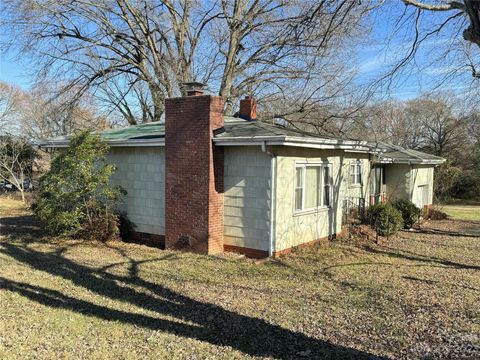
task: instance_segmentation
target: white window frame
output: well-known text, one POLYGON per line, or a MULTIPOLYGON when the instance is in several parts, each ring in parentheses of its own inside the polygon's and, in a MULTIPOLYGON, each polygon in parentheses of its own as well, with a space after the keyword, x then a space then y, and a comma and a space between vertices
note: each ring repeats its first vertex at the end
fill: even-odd
POLYGON ((350 161, 349 172, 349 178, 350 186, 353 187, 361 187, 363 184, 363 164, 361 160, 350 161), (353 174, 354 181, 352 183, 351 179, 353 174), (354 168, 354 172, 352 173, 352 165, 354 168), (360 181, 358 181, 358 174, 360 178, 360 181))
POLYGON ((293 206, 294 214, 301 214, 315 212, 321 210, 327 210, 332 207, 331 203, 333 198, 333 181, 332 164, 328 162, 295 162, 295 166, 294 173, 295 175, 293 187, 293 206), (305 189, 306 183, 306 169, 309 167, 315 167, 320 168, 320 182, 318 190, 320 194, 319 206, 309 208, 305 208, 305 201, 306 193, 305 189), (296 194, 298 189, 301 189, 297 185, 297 169, 302 168, 302 194, 301 209, 296 209, 296 194), (324 190, 325 186, 324 181, 324 168, 329 167, 329 175, 330 183, 328 184, 329 188, 330 205, 323 205, 324 201, 324 190))

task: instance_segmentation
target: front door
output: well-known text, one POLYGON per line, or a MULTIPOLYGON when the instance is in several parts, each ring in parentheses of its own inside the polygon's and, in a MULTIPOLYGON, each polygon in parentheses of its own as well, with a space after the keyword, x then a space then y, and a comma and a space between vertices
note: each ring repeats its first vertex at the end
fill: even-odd
POLYGON ((380 203, 384 201, 385 174, 385 166, 376 166, 371 169, 370 186, 371 204, 375 204, 380 203))

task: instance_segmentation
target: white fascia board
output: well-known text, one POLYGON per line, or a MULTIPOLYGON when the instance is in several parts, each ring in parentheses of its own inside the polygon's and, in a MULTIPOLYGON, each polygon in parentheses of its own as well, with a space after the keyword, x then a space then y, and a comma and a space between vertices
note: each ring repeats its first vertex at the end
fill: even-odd
POLYGON ((395 160, 391 158, 385 158, 378 160, 374 161, 375 163, 388 164, 404 164, 411 165, 409 164, 418 165, 438 165, 442 164, 446 161, 445 159, 439 160, 395 160))
POLYGON ((339 144, 320 144, 301 142, 267 142, 267 145, 276 145, 296 147, 300 147, 317 149, 334 150, 351 150, 351 152, 366 152, 369 150, 365 147, 360 147, 356 148, 351 145, 339 144))
POLYGON ((319 149, 341 149, 350 150, 353 152, 369 152, 370 148, 366 146, 366 142, 361 141, 347 141, 331 139, 308 139, 297 137, 275 136, 266 136, 264 137, 249 137, 215 138, 214 139, 215 144, 221 146, 241 146, 260 145, 264 143, 267 145, 276 146, 284 146, 303 147, 319 149))
POLYGON ((159 146, 161 147, 165 146, 165 142, 163 138, 161 139, 155 138, 157 139, 134 139, 118 141, 107 141, 107 144, 111 147, 138 147, 159 146))
POLYGON ((61 142, 42 142, 38 143, 38 146, 41 148, 53 149, 56 148, 65 148, 69 146, 69 142, 63 141, 61 142))
MULTIPOLYGON (((158 146, 163 147, 165 143, 164 139, 129 139, 131 140, 111 141, 106 141, 110 147, 150 147, 148 146, 154 147, 158 146)), ((47 142, 39 143, 39 147, 46 148, 65 148, 69 146, 69 141, 60 141, 56 142, 47 142)))
POLYGON ((286 137, 284 136, 258 136, 254 137, 250 136, 246 136, 242 137, 222 137, 218 138, 214 137, 213 140, 216 144, 229 145, 235 145, 238 143, 250 143, 253 145, 258 145, 259 142, 271 141, 274 140, 281 141, 285 141, 286 137))
POLYGON ((299 143, 320 144, 345 145, 354 146, 359 146, 366 147, 367 143, 366 141, 346 140, 333 139, 319 138, 320 139, 312 138, 308 138, 308 139, 301 137, 290 137, 288 136, 284 139, 289 142, 299 143))

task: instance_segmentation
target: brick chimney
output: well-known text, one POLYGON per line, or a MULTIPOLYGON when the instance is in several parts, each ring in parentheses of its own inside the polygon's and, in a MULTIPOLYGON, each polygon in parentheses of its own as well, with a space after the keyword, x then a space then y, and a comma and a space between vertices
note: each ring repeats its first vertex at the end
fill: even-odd
POLYGON ((246 120, 256 120, 257 116, 256 112, 257 106, 256 100, 250 95, 247 95, 244 99, 240 100, 240 106, 239 117, 246 120))
POLYGON ((165 160, 166 183, 165 188, 165 248, 187 248, 192 251, 207 254, 223 252, 223 204, 223 148, 213 146, 213 131, 222 127, 224 123, 223 117, 224 101, 221 97, 206 95, 196 86, 186 91, 190 96, 166 99, 165 106, 166 113, 165 160))

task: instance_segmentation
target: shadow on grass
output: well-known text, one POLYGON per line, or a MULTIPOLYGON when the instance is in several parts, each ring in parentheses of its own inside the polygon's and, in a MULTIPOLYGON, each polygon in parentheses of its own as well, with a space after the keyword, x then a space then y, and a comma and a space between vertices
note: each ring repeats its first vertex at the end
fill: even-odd
POLYGON ((476 265, 464 264, 455 262, 448 260, 435 257, 431 256, 426 256, 418 254, 405 250, 396 250, 386 247, 373 247, 369 245, 364 245, 363 249, 371 253, 373 253, 387 256, 389 257, 403 259, 413 261, 425 264, 438 265, 453 268, 459 269, 474 270, 480 270, 480 266, 476 265))
POLYGON ((480 289, 475 288, 470 286, 463 285, 458 283, 453 283, 428 279, 424 279, 412 276, 402 276, 403 279, 415 282, 423 283, 428 285, 432 285, 434 286, 438 284, 445 284, 454 287, 459 287, 470 290, 478 292, 480 292, 480 289))
MULTIPOLYGON (((0 252, 30 267, 62 278, 103 297, 126 303, 157 313, 159 317, 114 309, 70 296, 56 290, 0 277, 0 288, 17 293, 31 300, 50 307, 66 309, 90 316, 110 321, 117 321, 207 342, 215 345, 231 347, 249 355, 287 359, 297 358, 302 355, 311 358, 344 359, 360 359, 379 358, 370 354, 309 337, 304 334, 286 329, 259 319, 232 312, 214 304, 198 301, 171 290, 159 284, 142 279, 138 274, 138 268, 142 261, 137 261, 122 253, 128 263, 129 269, 128 275, 115 275, 107 272, 109 268, 118 264, 112 264, 99 269, 86 266, 64 257, 68 247, 59 247, 56 251, 45 253, 31 248, 28 243, 17 243, 2 240, 0 252), (177 320, 167 320, 161 318, 169 316, 177 320)), ((172 261, 172 253, 150 261, 172 261)), ((175 272, 175 267, 173 263, 170 271, 175 272)), ((16 238, 13 232, 10 238, 16 238)))
POLYGON ((23 216, 1 217, 0 220, 0 235, 5 236, 13 236, 20 239, 24 241, 28 239, 33 239, 37 240, 44 235, 45 235, 40 223, 35 216, 29 215, 31 216, 23 216))

